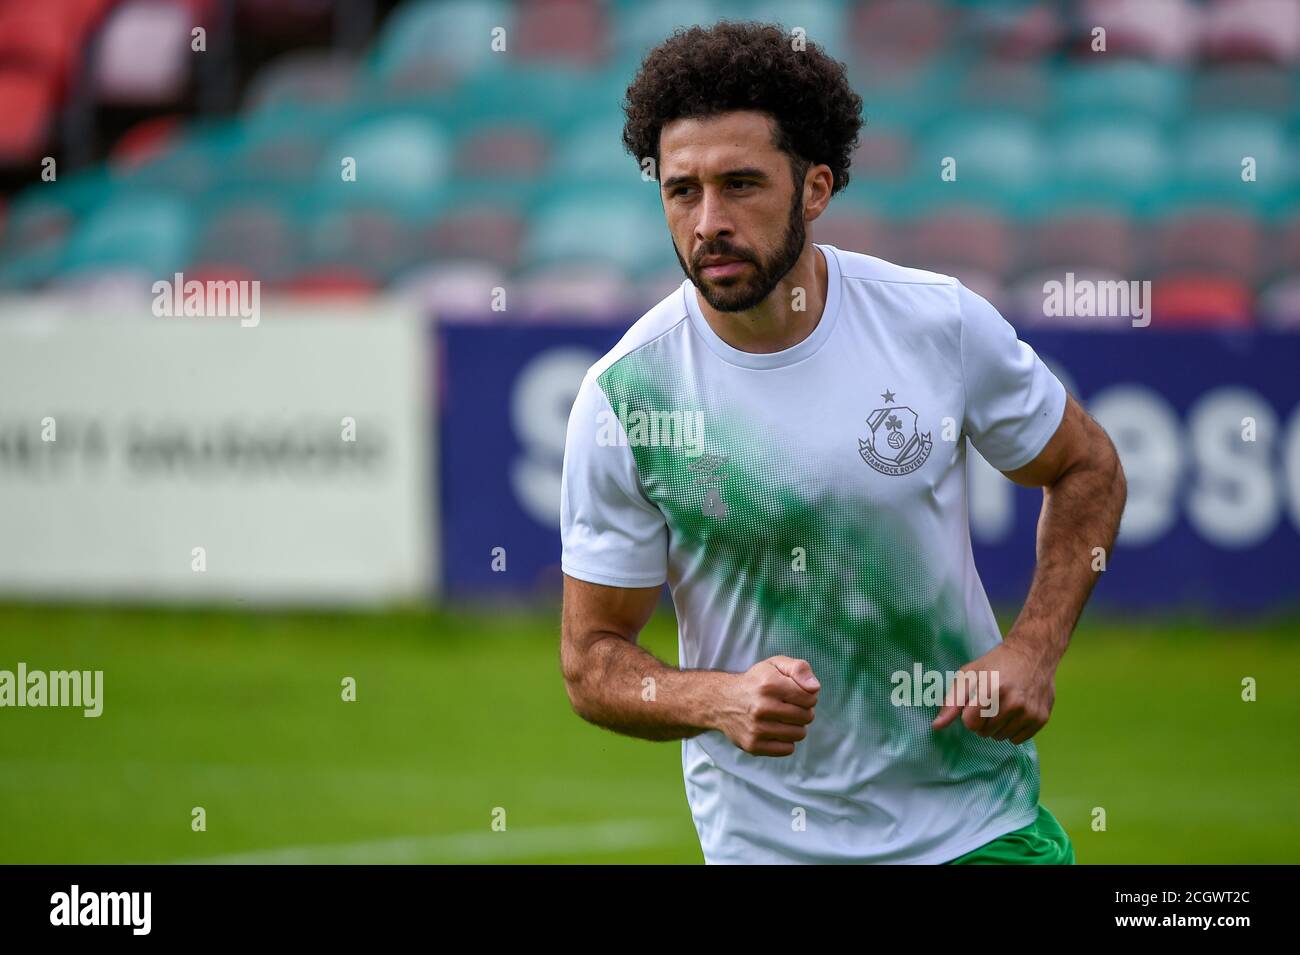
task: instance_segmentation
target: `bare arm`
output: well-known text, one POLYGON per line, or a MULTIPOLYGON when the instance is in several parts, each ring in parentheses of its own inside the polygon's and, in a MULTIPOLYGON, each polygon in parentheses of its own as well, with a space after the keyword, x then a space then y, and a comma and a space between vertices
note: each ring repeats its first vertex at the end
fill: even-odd
POLYGON ((1126 482, 1117 453, 1107 435, 1073 398, 1068 396, 1061 425, 1040 454, 1028 464, 1006 475, 1020 485, 1044 488, 1044 499, 1037 530, 1037 563, 1028 596, 1019 616, 998 647, 961 669, 996 673, 998 692, 996 712, 989 713, 977 703, 958 704, 949 698, 931 726, 940 730, 960 716, 965 726, 979 735, 1022 744, 1047 723, 1054 703, 1054 676, 1074 628, 1115 541, 1126 498, 1126 482))
POLYGON ((783 657, 768 658, 742 674, 708 670, 683 670, 672 667, 637 645, 637 639, 653 611, 661 588, 617 588, 590 583, 565 575, 561 662, 568 697, 576 713, 585 720, 623 734, 653 740, 683 739, 711 729, 721 730, 746 752, 773 756, 790 755, 812 720, 818 685, 806 662, 783 657))
POLYGON ((1024 486, 1044 488, 1044 499, 1037 530, 1037 563, 1026 602, 1006 638, 1036 645, 1055 667, 1066 650, 1072 632, 1116 539, 1127 493, 1125 477, 1116 450, 1102 428, 1084 410, 1074 398, 1069 396, 1061 425, 1042 452, 1026 466, 1006 474, 1012 480, 1024 486))

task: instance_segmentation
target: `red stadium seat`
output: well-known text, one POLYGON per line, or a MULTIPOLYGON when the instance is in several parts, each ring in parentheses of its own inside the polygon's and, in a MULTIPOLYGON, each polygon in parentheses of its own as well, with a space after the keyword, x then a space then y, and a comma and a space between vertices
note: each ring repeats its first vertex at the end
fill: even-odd
POLYGON ((1202 25, 1202 50, 1206 59, 1212 61, 1264 61, 1284 65, 1293 64, 1300 60, 1300 6, 1293 0, 1217 0, 1207 8, 1202 25))
POLYGON ((850 20, 850 37, 854 52, 861 66, 873 76, 889 76, 908 72, 926 62, 942 49, 949 29, 954 21, 942 6, 929 0, 880 0, 880 2, 854 5, 850 20))
POLYGON ((515 34, 518 38, 514 53, 519 60, 559 60, 571 64, 594 65, 604 62, 611 50, 608 30, 601 4, 595 0, 522 0, 517 6, 517 22, 515 34))
POLYGON ((0 133, 0 166, 14 166, 37 160, 46 146, 54 115, 56 100, 56 91, 51 78, 39 72, 11 68, 0 70, 0 133))
POLYGON ((509 209, 486 206, 459 210, 442 217, 424 232, 420 245, 431 256, 447 258, 475 258, 493 262, 507 269, 515 269, 520 257, 526 223, 519 214, 509 209))
POLYGON ((1243 282, 1230 278, 1196 275, 1173 275, 1155 280, 1152 289, 1152 325, 1164 328, 1250 328, 1254 324, 1252 292, 1243 282))
POLYGON ((811 231, 817 242, 830 244, 838 248, 866 253, 888 259, 900 245, 897 230, 887 226, 868 209, 845 205, 841 202, 832 202, 824 214, 812 224, 811 231))
POLYGON ((483 176, 530 179, 535 179, 543 173, 549 160, 549 144, 545 133, 522 125, 490 127, 474 131, 457 142, 454 164, 456 176, 472 178, 483 176))
POLYGON ((938 212, 925 215, 915 220, 909 230, 909 265, 939 271, 953 268, 974 270, 1002 277, 1010 271, 1015 250, 1011 231, 1007 222, 1001 216, 973 207, 950 207, 938 212))
POLYGON ((312 297, 366 297, 375 293, 380 285, 373 277, 350 265, 320 266, 300 273, 277 285, 277 290, 291 294, 312 297))
POLYGON ((1079 271, 1086 269, 1133 276, 1137 269, 1136 244, 1132 222, 1126 216, 1105 212, 1065 212, 1052 214, 1026 230, 1026 240, 1021 263, 1033 269, 1052 268, 1079 271))
POLYGON ((1132 55, 1164 61, 1184 61, 1194 55, 1200 32, 1199 14, 1197 8, 1186 0, 1087 0, 1075 19, 1086 30, 1080 41, 1090 51, 1093 27, 1105 28, 1106 34, 1106 56, 1132 55))
POLYGON ((1255 218, 1239 213, 1207 210, 1198 212, 1192 211, 1164 218, 1156 228, 1155 266, 1158 271, 1186 273, 1197 272, 1231 276, 1249 284, 1255 280, 1262 256, 1260 229, 1255 218))
POLYGON ((109 155, 109 164, 120 171, 133 168, 144 164, 166 152, 181 137, 182 117, 175 115, 169 115, 141 121, 128 129, 115 143, 109 155))
POLYGON ((65 13, 56 5, 25 4, 0 7, 0 66, 18 66, 41 74, 49 78, 60 91, 66 87, 66 78, 78 48, 78 37, 70 28, 65 13))

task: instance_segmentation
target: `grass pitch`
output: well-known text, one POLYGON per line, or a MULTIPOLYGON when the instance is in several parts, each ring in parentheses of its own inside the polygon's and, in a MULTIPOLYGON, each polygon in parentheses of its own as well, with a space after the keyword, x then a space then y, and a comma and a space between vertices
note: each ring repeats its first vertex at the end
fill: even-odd
MULTIPOLYGON (((24 606, 0 607, 0 668, 104 670, 104 715, 90 720, 74 709, 0 708, 0 863, 148 863, 177 861, 683 863, 702 862, 682 783, 679 744, 626 739, 584 723, 570 711, 558 670, 558 612, 506 610, 313 614, 24 606), (357 702, 341 700, 343 678, 355 678, 357 702), (206 812, 206 831, 192 831, 193 808, 206 812), (491 829, 504 811, 505 832, 491 829)), ((1191 620, 1119 621, 1087 614, 1060 669, 1054 718, 1037 738, 1043 775, 1042 800, 1070 832, 1080 863, 1300 863, 1300 826, 1295 809, 1300 773, 1300 619, 1233 625, 1191 620), (1257 680, 1257 702, 1241 701, 1242 679, 1257 680), (1093 807, 1106 810, 1106 832, 1091 830, 1093 807)), ((642 644, 669 661, 677 660, 674 619, 661 612, 648 629, 642 644)))

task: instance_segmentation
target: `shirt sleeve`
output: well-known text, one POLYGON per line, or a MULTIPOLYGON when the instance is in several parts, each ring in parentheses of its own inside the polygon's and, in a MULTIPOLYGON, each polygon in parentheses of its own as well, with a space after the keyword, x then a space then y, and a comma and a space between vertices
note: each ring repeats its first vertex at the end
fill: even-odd
POLYGON ((963 429, 981 455, 999 471, 1012 471, 1029 463, 1041 452, 1061 423, 1066 403, 1066 389, 1028 344, 1019 340, 1015 330, 987 300, 958 283, 958 295, 961 314, 961 358, 966 400, 963 429))
POLYGON ((634 458, 622 427, 599 384, 590 374, 584 380, 571 411, 566 438, 561 485, 562 570, 567 575, 593 583, 624 587, 645 587, 661 585, 667 580, 668 531, 663 514, 642 492, 634 458))

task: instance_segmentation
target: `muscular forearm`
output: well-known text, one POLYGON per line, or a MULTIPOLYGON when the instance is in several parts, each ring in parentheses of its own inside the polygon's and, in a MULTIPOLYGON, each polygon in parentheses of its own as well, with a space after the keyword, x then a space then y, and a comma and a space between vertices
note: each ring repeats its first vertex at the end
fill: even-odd
POLYGON ((1065 652, 1072 631, 1109 555, 1116 537, 1126 497, 1126 482, 1117 457, 1112 450, 1091 459, 1089 464, 1068 471, 1044 490, 1044 500, 1038 526, 1036 567, 1027 600, 1006 641, 1029 646, 1053 667, 1065 652))
POLYGON ((579 715, 588 721, 623 734, 651 740, 669 740, 687 738, 713 728, 724 681, 734 676, 725 672, 706 670, 681 670, 668 665, 634 643, 615 634, 611 634, 590 644, 567 682, 570 699, 579 715))

